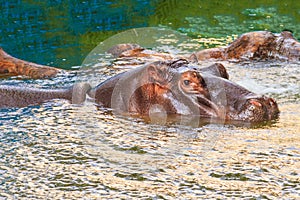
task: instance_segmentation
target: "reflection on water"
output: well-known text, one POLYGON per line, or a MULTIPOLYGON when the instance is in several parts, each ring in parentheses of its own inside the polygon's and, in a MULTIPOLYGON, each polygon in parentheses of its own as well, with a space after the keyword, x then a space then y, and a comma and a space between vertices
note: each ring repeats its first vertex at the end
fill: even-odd
MULTIPOLYGON (((67 199, 82 198, 90 199, 135 198, 165 199, 234 198, 280 198, 295 199, 299 197, 300 141, 300 112, 299 95, 300 91, 299 80, 299 64, 268 66, 241 66, 224 62, 228 69, 232 79, 252 90, 257 89, 256 84, 263 88, 260 92, 277 98, 281 112, 279 121, 272 125, 253 129, 224 125, 209 124, 198 128, 176 124, 162 125, 145 123, 142 119, 115 116, 104 110, 97 109, 90 101, 81 106, 76 106, 63 101, 55 101, 36 106, 19 109, 2 110, 0 114, 0 153, 0 197, 6 199, 56 199, 63 198, 67 199)), ((59 78, 37 83, 45 85, 54 85, 58 82, 59 78)), ((35 80, 26 84, 36 84, 35 80)))
MULTIPOLYGON (((48 104, 36 109, 23 110, 20 117, 12 123, 1 126, 1 186, 2 190, 1 197, 32 198, 88 198, 145 197, 170 198, 179 197, 183 198, 228 197, 255 197, 260 198, 285 197, 291 198, 299 196, 299 145, 300 141, 298 119, 290 119, 273 127, 252 130, 229 127, 220 127, 208 126, 198 130, 193 130, 194 136, 184 137, 185 129, 178 127, 159 127, 152 125, 147 125, 139 121, 115 118, 95 110, 93 106, 73 107, 67 104, 63 105, 48 104), (210 138, 211 133, 217 138, 210 138), (22 126, 12 127, 17 124, 22 126)), ((291 105, 286 105, 281 120, 285 120, 296 107, 291 105)))

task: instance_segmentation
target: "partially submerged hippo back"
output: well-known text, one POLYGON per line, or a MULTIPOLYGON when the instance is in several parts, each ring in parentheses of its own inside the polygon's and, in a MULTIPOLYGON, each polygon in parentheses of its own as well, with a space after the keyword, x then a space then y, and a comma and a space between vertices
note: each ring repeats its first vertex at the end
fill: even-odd
POLYGON ((7 53, 0 47, 0 74, 7 74, 11 76, 18 75, 22 75, 33 78, 48 78, 56 76, 56 75, 63 70, 56 68, 38 64, 26 61, 16 58, 12 56, 7 53))
POLYGON ((57 99, 63 99, 68 100, 75 104, 79 104, 85 101, 87 91, 91 90, 90 89, 90 85, 86 83, 77 83, 72 86, 68 88, 62 89, 41 89, 35 88, 23 87, 4 85, 0 85, 0 108, 19 107, 23 107, 40 104, 50 100, 57 99))
POLYGON ((96 103, 102 106, 113 108, 116 112, 125 113, 133 113, 143 115, 149 115, 153 108, 160 110, 168 114, 193 115, 198 115, 205 118, 221 119, 226 121, 239 120, 247 122, 258 122, 271 120, 277 118, 279 110, 276 103, 273 99, 255 94, 236 84, 228 80, 228 75, 224 67, 219 64, 201 70, 184 60, 176 60, 178 61, 163 62, 161 61, 152 63, 136 69, 118 75, 100 84, 90 92, 90 96, 94 98, 96 103), (215 70, 220 69, 220 74, 215 70))
POLYGON ((226 47, 215 48, 207 49, 197 52, 193 53, 188 59, 194 62, 198 62, 210 59, 223 60, 231 61, 229 60, 240 61, 256 60, 259 61, 270 60, 274 59, 275 60, 300 61, 300 42, 293 37, 292 33, 288 31, 284 31, 280 34, 276 34, 266 31, 257 31, 243 34, 226 47))

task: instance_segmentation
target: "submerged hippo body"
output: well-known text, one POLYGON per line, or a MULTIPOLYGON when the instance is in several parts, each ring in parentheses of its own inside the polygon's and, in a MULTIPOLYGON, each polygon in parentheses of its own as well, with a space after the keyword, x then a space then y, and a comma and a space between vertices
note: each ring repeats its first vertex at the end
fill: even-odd
MULTIPOLYGON (((226 47, 213 48, 207 49, 192 53, 191 55, 185 56, 183 58, 195 63, 208 60, 231 61, 237 62, 248 61, 261 61, 274 60, 283 61, 300 62, 300 42, 294 38, 291 32, 285 31, 279 34, 272 33, 268 31, 257 31, 243 34, 226 47)), ((137 58, 135 57, 143 58, 147 63, 147 58, 155 58, 159 60, 164 60, 174 58, 171 55, 167 56, 163 53, 152 52, 135 44, 120 44, 108 51, 116 57, 121 58, 126 57, 137 58)))
POLYGON ((27 106, 40 104, 51 100, 58 99, 64 99, 72 102, 73 103, 77 104, 81 103, 85 101, 87 91, 90 90, 89 84, 83 83, 76 83, 71 87, 63 89, 43 89, 24 87, 0 85, 0 108, 21 107, 25 107, 27 106))
POLYGON ((240 86, 228 80, 228 75, 224 67, 220 64, 216 64, 200 70, 195 66, 191 65, 186 60, 177 60, 179 61, 168 62, 158 61, 137 69, 126 72, 116 76, 100 84, 90 91, 89 95, 93 98, 97 104, 106 107, 110 107, 114 110, 120 113, 130 113, 142 115, 149 115, 154 108, 162 112, 169 114, 190 115, 229 121, 259 122, 272 120, 277 118, 279 111, 276 103, 273 99, 263 96, 255 94, 240 86))
POLYGON ((38 64, 26 61, 16 58, 12 56, 7 53, 0 47, 0 74, 6 74, 11 76, 20 75, 21 75, 32 78, 48 78, 56 76, 61 70, 57 68, 38 64))
POLYGON ((205 60, 210 59, 233 61, 245 61, 250 60, 263 61, 270 60, 293 61, 300 61, 300 44, 293 36, 291 32, 285 31, 279 34, 275 34, 267 31, 258 31, 256 32, 252 32, 246 33, 242 35, 225 48, 216 48, 208 49, 193 53, 188 59, 191 61, 197 62, 205 60))
POLYGON ((77 83, 73 86, 65 89, 45 89, 25 88, 10 86, 0 85, 0 107, 21 107, 38 104, 55 99, 65 99, 75 103, 83 103, 87 94, 93 99, 98 106, 103 107, 110 108, 119 113, 126 113, 137 114, 141 116, 147 116, 152 112, 162 112, 172 115, 198 116, 205 119, 209 118, 226 121, 258 122, 268 121, 274 119, 278 116, 279 111, 276 103, 273 99, 255 94, 236 84, 228 80, 228 74, 224 66, 218 63, 208 67, 199 69, 196 65, 190 65, 188 61, 180 59, 173 61, 157 61, 135 69, 117 75, 105 81, 92 89, 88 83, 77 83))

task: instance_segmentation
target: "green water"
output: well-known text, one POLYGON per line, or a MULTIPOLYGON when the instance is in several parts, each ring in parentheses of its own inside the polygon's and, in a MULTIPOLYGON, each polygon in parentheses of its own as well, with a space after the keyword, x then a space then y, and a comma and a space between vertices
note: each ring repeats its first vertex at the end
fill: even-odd
MULTIPOLYGON (((271 96, 277 100, 281 113, 277 123, 265 127, 249 128, 211 124, 199 127, 194 127, 179 123, 175 124, 149 124, 141 119, 118 116, 97 108, 89 101, 80 106, 63 101, 55 101, 19 109, 0 109, 0 199, 246 199, 300 199, 300 193, 300 75, 299 63, 275 62, 238 64, 223 62, 229 73, 230 79, 257 93, 271 96)), ((269 30, 277 32, 286 29, 292 30, 297 38, 300 39, 299 18, 300 7, 299 2, 291 1, 151 1, 0 1, 0 46, 14 56, 42 64, 48 64, 68 69, 81 64, 89 52, 102 41, 117 33, 131 28, 153 26, 167 27, 185 34, 199 42, 196 46, 202 48, 225 45, 239 34, 254 30, 269 30)), ((102 58, 100 63, 93 63, 80 70, 76 76, 71 74, 57 77, 49 80, 38 80, 2 79, 0 83, 31 87, 64 87, 80 79, 98 83, 122 69, 109 58, 102 58)), ((141 42, 147 43, 149 38, 140 37, 141 42)), ((121 34, 119 38, 126 39, 129 34, 125 37, 121 34)), ((204 66, 212 63, 204 62, 204 66)))
POLYGON ((293 31, 296 37, 300 39, 300 10, 300 2, 296 1, 222 1, 218 0, 196 1, 179 1, 175 0, 167 1, 139 1, 135 0, 127 1, 65 1, 1 1, 0 8, 0 36, 0 45, 10 53, 24 59, 43 64, 48 64, 68 69, 72 66, 79 66, 87 54, 103 40, 117 33, 131 28, 155 26, 164 26, 187 34, 195 38, 203 37, 222 38, 229 36, 236 36, 245 32, 257 30, 267 30, 278 32, 287 29, 293 31))

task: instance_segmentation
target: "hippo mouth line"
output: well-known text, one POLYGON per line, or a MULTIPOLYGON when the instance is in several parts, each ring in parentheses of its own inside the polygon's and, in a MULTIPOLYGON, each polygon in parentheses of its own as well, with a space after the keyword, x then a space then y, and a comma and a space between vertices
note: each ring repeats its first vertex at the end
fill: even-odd
POLYGON ((193 103, 195 103, 199 109, 200 115, 216 118, 224 118, 220 111, 224 110, 222 109, 212 101, 208 98, 201 94, 199 94, 195 96, 197 98, 193 101, 197 101, 193 103))

